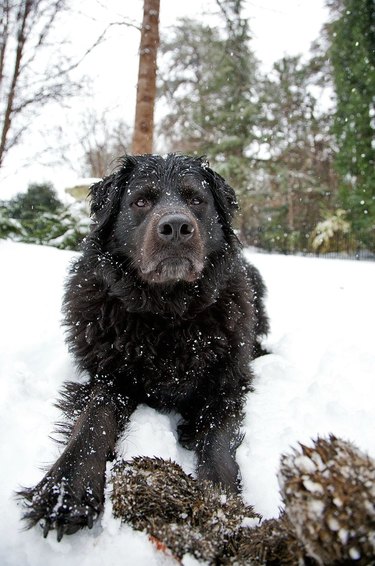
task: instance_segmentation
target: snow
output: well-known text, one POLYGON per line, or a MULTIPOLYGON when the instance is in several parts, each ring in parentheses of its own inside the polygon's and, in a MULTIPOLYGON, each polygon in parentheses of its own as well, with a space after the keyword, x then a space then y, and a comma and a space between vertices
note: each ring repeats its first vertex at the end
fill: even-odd
MULTIPOLYGON (((247 435, 237 454, 243 477, 245 500, 266 517, 277 516, 281 502, 278 491, 277 472, 281 453, 288 452, 300 442, 311 445, 311 437, 333 433, 353 442, 361 449, 375 456, 374 365, 374 307, 375 263, 246 253, 247 257, 261 270, 268 288, 267 308, 271 319, 271 333, 265 344, 272 353, 254 362, 256 392, 249 396, 244 427, 247 435)), ((64 276, 74 253, 46 247, 0 242, 1 279, 0 284, 0 388, 0 462, 2 523, 0 530, 0 562, 2 566, 79 565, 117 566, 125 563, 140 566, 154 564, 172 564, 173 560, 157 552, 144 533, 135 532, 112 517, 110 501, 106 503, 104 514, 91 531, 82 531, 57 542, 53 532, 44 540, 39 529, 23 531, 18 507, 12 494, 20 485, 31 486, 43 476, 39 466, 52 464, 60 449, 49 437, 59 413, 53 406, 57 391, 65 379, 79 379, 65 347, 60 311, 64 276)), ((188 473, 194 469, 194 455, 178 445, 175 432, 177 415, 161 415, 147 407, 139 407, 131 419, 130 427, 119 444, 119 453, 129 458, 140 454, 175 459, 188 473)), ((185 564, 197 564, 193 557, 186 557, 185 564)), ((300 460, 301 470, 307 464, 300 460)))

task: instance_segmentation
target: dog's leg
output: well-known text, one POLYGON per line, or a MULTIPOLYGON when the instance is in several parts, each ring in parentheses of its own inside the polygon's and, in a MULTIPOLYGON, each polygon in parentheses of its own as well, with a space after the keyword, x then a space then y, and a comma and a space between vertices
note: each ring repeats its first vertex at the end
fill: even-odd
POLYGON ((199 442, 196 449, 198 461, 197 470, 198 479, 209 480, 221 485, 236 493, 240 492, 241 488, 241 477, 239 467, 235 459, 236 450, 242 441, 242 437, 237 428, 233 428, 233 423, 222 423, 222 425, 213 430, 206 433, 204 437, 203 441, 199 442))
POLYGON ((21 491, 18 495, 26 500, 27 510, 24 517, 31 527, 40 521, 45 537, 51 529, 56 529, 58 541, 65 534, 71 534, 85 526, 92 527, 94 520, 103 508, 106 461, 113 453, 118 435, 134 408, 131 403, 98 386, 92 391, 86 406, 75 423, 65 449, 54 465, 36 487, 21 491))
POLYGON ((179 425, 178 430, 180 442, 186 447, 195 449, 197 456, 197 479, 208 480, 227 488, 237 494, 241 488, 241 480, 239 468, 235 458, 236 449, 242 441, 243 436, 240 431, 240 426, 242 419, 242 411, 238 410, 235 414, 225 417, 224 407, 220 417, 216 406, 214 411, 208 411, 206 406, 199 416, 194 419, 194 423, 190 422, 185 422, 179 425))
POLYGON ((253 346, 252 355, 253 359, 269 353, 261 344, 261 340, 269 333, 269 321, 266 312, 264 302, 266 292, 266 288, 263 280, 258 270, 252 264, 246 264, 247 276, 251 286, 253 295, 252 297, 253 309, 254 336, 255 338, 253 346))

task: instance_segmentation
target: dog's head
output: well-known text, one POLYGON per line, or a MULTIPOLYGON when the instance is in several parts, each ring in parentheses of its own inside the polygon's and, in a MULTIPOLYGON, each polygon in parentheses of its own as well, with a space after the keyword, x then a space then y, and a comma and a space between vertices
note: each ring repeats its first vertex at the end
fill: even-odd
POLYGON ((165 157, 152 155, 126 156, 116 172, 91 188, 91 209, 95 222, 93 233, 98 236, 104 248, 117 256, 129 258, 142 279, 151 283, 172 283, 178 281, 192 282, 199 278, 210 255, 223 249, 234 240, 231 219, 237 203, 234 191, 223 178, 212 170, 204 159, 171 154, 165 157))

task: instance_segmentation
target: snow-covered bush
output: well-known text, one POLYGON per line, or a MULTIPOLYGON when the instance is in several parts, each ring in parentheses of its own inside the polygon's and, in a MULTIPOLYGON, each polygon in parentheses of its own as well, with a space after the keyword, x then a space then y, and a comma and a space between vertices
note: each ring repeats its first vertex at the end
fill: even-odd
POLYGON ((90 220, 84 203, 80 203, 76 202, 65 209, 63 214, 59 216, 55 230, 51 232, 51 236, 47 242, 48 244, 61 249, 67 249, 74 250, 78 249, 80 243, 87 234, 89 229, 90 220))
POLYGON ((20 221, 11 217, 10 216, 7 208, 4 203, 0 203, 0 239, 9 238, 18 241, 22 240, 24 233, 23 227, 20 221))
POLYGON ((339 251, 343 249, 347 250, 348 246, 345 236, 351 232, 351 224, 345 219, 346 212, 339 208, 334 214, 330 214, 326 219, 318 223, 312 235, 312 243, 311 243, 313 250, 323 253, 334 251, 339 251))
POLYGON ((76 202, 70 205, 60 204, 54 209, 48 210, 38 202, 28 210, 19 202, 20 198, 16 198, 9 202, 0 204, 0 238, 9 239, 20 242, 54 246, 61 249, 77 250, 82 240, 88 232, 90 222, 87 210, 84 204, 76 202))

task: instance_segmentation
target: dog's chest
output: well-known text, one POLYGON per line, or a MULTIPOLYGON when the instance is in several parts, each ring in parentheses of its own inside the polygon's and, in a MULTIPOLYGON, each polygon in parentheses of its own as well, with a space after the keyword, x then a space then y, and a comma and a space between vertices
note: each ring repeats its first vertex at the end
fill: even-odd
POLYGON ((167 324, 157 324, 145 325, 138 330, 138 338, 135 342, 133 338, 129 342, 127 350, 129 360, 136 361, 142 364, 145 369, 149 368, 153 370, 159 369, 178 370, 186 371, 198 366, 203 367, 215 363, 227 347, 227 340, 225 334, 219 329, 203 327, 198 324, 190 323, 185 325, 167 324))
POLYGON ((169 324, 165 322, 142 324, 138 323, 132 333, 133 338, 128 344, 126 350, 127 363, 131 365, 136 377, 146 396, 151 401, 161 399, 164 405, 169 398, 174 399, 190 394, 193 390, 200 387, 202 382, 206 381, 218 366, 228 350, 228 340, 222 329, 209 325, 201 325, 195 322, 180 324, 169 324), (138 339, 134 342, 134 331, 138 339))

